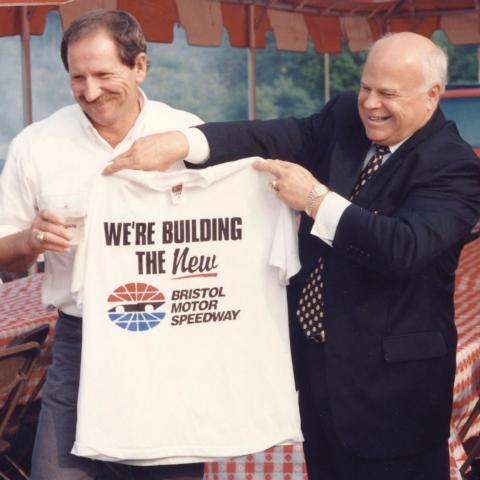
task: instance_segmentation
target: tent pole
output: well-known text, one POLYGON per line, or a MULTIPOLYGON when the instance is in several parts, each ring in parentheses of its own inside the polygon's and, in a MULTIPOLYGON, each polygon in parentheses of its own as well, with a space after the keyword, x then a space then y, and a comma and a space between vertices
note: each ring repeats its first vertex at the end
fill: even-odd
POLYGON ((480 46, 478 47, 477 48, 477 82, 480 82, 480 46))
POLYGON ((323 70, 324 74, 324 103, 327 103, 330 99, 330 57, 329 53, 325 53, 323 54, 324 66, 323 70))
POLYGON ((26 126, 32 123, 32 106, 31 71, 30 48, 30 28, 28 16, 28 7, 24 6, 20 6, 21 28, 21 36, 22 58, 22 73, 23 95, 23 105, 24 125, 26 126))
MULTIPOLYGON (((28 8, 25 6, 20 6, 21 34, 22 64, 23 105, 24 127, 32 123, 32 103, 31 80, 30 43, 30 28, 28 16, 28 8)), ((38 270, 38 266, 35 262, 28 270, 29 274, 36 273, 38 270)))
POLYGON ((256 118, 256 57, 255 34, 255 17, 254 4, 248 5, 248 30, 249 46, 247 54, 248 62, 248 118, 251 120, 256 118))

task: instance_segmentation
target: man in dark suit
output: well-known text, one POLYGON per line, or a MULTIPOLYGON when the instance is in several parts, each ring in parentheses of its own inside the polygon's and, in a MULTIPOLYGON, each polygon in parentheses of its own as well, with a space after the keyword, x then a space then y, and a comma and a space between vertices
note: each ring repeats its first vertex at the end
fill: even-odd
MULTIPOLYGON (((208 140, 209 164, 252 155, 283 159, 258 162, 257 167, 274 175, 271 185, 281 200, 303 213, 299 232, 302 269, 290 286, 290 311, 295 368, 299 391, 308 475, 311 480, 447 480, 449 476, 448 440, 455 369, 456 337, 453 301, 455 271, 462 246, 480 214, 480 161, 438 109, 438 99, 445 86, 447 61, 445 54, 427 38, 407 32, 381 38, 370 50, 362 76, 359 95, 339 95, 319 113, 308 118, 203 125, 199 128, 208 140)), ((132 150, 117 158, 106 170, 107 174, 122 168, 161 169, 179 158, 193 159, 195 135, 177 132, 139 140, 132 150)))

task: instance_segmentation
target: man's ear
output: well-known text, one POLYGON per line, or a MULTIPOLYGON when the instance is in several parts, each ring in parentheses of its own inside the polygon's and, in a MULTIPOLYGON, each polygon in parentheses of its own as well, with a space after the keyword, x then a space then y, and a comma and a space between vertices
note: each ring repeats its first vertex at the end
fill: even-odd
POLYGON ((134 67, 133 68, 135 72, 137 81, 138 84, 142 83, 146 76, 147 71, 148 67, 148 58, 146 54, 147 53, 141 52, 139 53, 138 53, 135 59, 134 67))
POLYGON ((429 102, 429 111, 434 110, 437 106, 439 102, 440 98, 440 96, 443 90, 441 85, 439 84, 434 84, 428 91, 427 93, 429 102))

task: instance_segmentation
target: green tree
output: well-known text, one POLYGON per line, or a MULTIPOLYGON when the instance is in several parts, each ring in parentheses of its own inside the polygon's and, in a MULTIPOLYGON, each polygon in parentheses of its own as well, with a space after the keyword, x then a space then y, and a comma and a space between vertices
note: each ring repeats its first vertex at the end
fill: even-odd
POLYGON ((149 43, 148 51, 151 67, 146 80, 142 86, 150 98, 163 101, 177 108, 193 112, 206 121, 244 118, 248 115, 247 100, 247 86, 246 51, 242 49, 234 49, 228 46, 224 40, 220 48, 211 48, 192 47, 187 44, 183 29, 176 29, 175 34, 175 41, 173 45, 149 43))
POLYGON ((344 46, 340 54, 331 55, 330 78, 331 92, 332 96, 345 91, 358 91, 362 68, 366 58, 366 52, 361 52, 357 53, 351 52, 344 46))
POLYGON ((272 84, 268 85, 262 84, 257 89, 257 109, 258 117, 264 119, 291 116, 303 117, 312 113, 312 99, 308 91, 303 88, 299 88, 291 78, 287 77, 279 77, 274 80, 272 84))
POLYGON ((267 48, 257 50, 257 113, 260 118, 271 118, 275 116, 284 116, 288 115, 299 116, 314 112, 322 106, 324 101, 323 88, 323 56, 316 54, 310 42, 306 52, 290 52, 280 51, 276 49, 274 37, 270 32, 267 36, 267 48))
POLYGON ((454 46, 448 42, 448 38, 442 30, 433 33, 432 40, 444 49, 447 53, 449 57, 449 79, 448 83, 451 85, 466 84, 473 84, 478 83, 478 71, 477 52, 479 47, 476 45, 472 45, 454 46))

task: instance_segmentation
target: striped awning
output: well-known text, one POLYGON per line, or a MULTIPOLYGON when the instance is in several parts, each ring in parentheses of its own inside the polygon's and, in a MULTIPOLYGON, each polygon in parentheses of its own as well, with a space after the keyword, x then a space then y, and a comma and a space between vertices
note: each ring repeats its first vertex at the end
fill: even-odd
POLYGON ((263 48, 266 43, 265 35, 268 30, 273 32, 277 48, 282 50, 301 51, 306 50, 309 37, 318 52, 339 53, 343 42, 353 51, 366 50, 373 41, 384 33, 409 30, 428 36, 438 29, 443 29, 452 44, 480 44, 480 8, 477 0, 450 0, 422 1, 336 0, 80 0, 52 1, 27 0, 22 2, 0 1, 0 36, 20 34, 20 24, 16 5, 29 6, 30 30, 32 34, 41 34, 44 30, 47 13, 54 9, 59 9, 64 27, 76 16, 87 10, 95 8, 117 8, 131 12, 140 22, 148 40, 156 42, 172 43, 175 25, 185 28, 188 44, 200 46, 219 46, 225 29, 232 47, 248 47, 254 44, 256 48, 263 48), (255 38, 249 39, 249 29, 250 15, 254 24, 255 38))

